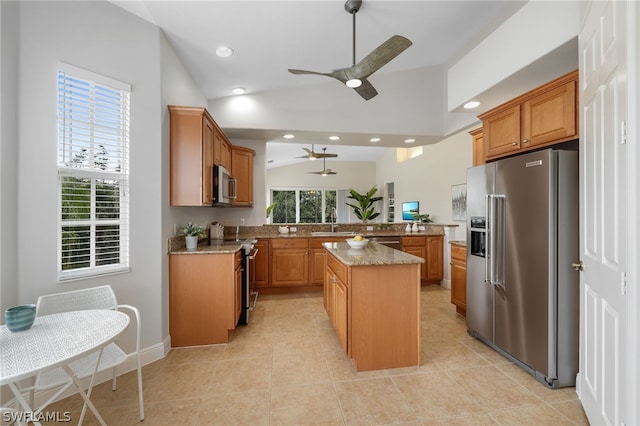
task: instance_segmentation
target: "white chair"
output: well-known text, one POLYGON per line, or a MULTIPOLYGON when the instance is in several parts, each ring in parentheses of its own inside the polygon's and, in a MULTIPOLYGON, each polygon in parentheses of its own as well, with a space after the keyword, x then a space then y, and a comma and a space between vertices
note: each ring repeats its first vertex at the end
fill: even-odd
MULTIPOLYGON (((144 420, 144 411, 140 351, 140 317, 138 309, 129 305, 118 305, 116 297, 111 287, 107 285, 105 286, 39 296, 36 307, 36 316, 41 316, 63 312, 96 309, 109 309, 118 310, 123 308, 132 312, 135 316, 137 329, 136 338, 137 375, 140 417, 140 421, 144 420)), ((69 366, 76 376, 80 379, 91 377, 94 373, 112 369, 112 390, 116 391, 116 367, 124 362, 127 358, 127 354, 115 343, 110 343, 103 351, 96 371, 96 363, 101 353, 97 352, 79 360, 72 362, 69 366)), ((71 380, 61 367, 40 374, 36 377, 34 386, 30 389, 33 403, 34 391, 45 390, 61 387, 37 411, 42 410, 72 384, 71 380)), ((89 397, 94 383, 90 383, 87 393, 89 397)), ((84 417, 86 404, 80 417, 80 424, 84 417)))

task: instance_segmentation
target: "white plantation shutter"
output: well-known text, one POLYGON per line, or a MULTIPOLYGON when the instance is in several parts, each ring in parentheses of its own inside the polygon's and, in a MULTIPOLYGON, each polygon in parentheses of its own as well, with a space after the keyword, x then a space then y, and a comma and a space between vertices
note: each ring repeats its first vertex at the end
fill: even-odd
POLYGON ((129 108, 130 86, 93 73, 60 63, 58 70, 58 187, 59 201, 58 254, 58 275, 61 280, 125 271, 129 268, 129 108))

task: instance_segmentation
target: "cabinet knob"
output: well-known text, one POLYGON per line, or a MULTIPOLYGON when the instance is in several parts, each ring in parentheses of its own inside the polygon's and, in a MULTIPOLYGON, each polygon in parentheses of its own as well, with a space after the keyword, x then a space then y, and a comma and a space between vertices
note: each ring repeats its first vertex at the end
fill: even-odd
POLYGON ((512 146, 516 146, 517 144, 518 143, 514 141, 513 143, 512 141, 512 146))
POLYGON ((527 144, 525 143, 529 143, 529 140, 528 139, 524 139, 523 142, 523 143, 527 144))

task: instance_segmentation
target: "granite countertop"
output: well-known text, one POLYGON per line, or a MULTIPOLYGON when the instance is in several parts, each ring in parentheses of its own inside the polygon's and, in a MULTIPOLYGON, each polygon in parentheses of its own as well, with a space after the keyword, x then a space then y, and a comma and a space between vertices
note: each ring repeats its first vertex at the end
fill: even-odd
POLYGON ((457 245, 461 246, 466 247, 466 244, 467 245, 465 240, 459 240, 455 241, 450 241, 449 243, 453 245, 457 245))
MULTIPOLYGON (((381 230, 373 230, 375 231, 353 232, 353 235, 357 235, 356 234, 371 238, 374 237, 383 237, 387 236, 391 237, 412 236, 419 236, 442 235, 444 233, 436 232, 422 231, 409 233, 405 232, 381 230)), ((297 232, 293 233, 288 233, 280 234, 282 233, 263 235, 256 235, 256 238, 266 239, 293 238, 345 238, 350 238, 352 235, 341 234, 331 235, 313 235, 309 232, 297 232)), ((242 240, 242 235, 239 236, 242 240)))
POLYGON ((219 242, 215 242, 210 244, 206 241, 200 242, 195 250, 187 250, 184 246, 170 250, 170 254, 232 254, 236 252, 242 248, 242 247, 239 243, 235 242, 224 241, 220 240, 219 242))
POLYGON ((389 247, 384 245, 371 242, 365 247, 360 249, 353 249, 345 242, 339 242, 337 243, 323 243, 324 247, 344 264, 348 266, 365 266, 386 265, 413 264, 424 263, 425 259, 389 247))

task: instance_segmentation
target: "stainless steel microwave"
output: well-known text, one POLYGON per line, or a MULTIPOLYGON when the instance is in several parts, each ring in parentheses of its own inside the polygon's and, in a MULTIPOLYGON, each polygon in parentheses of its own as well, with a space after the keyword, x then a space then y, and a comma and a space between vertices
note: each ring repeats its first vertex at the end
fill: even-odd
POLYGON ((213 200, 212 206, 228 206, 232 204, 233 200, 235 200, 237 196, 237 181, 226 168, 220 165, 213 165, 213 183, 212 188, 213 192, 212 196, 213 200))

